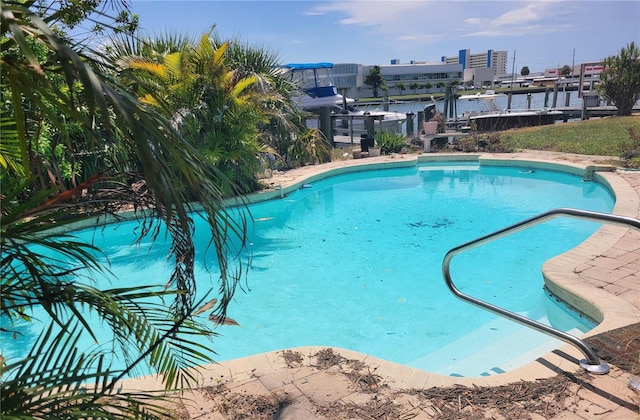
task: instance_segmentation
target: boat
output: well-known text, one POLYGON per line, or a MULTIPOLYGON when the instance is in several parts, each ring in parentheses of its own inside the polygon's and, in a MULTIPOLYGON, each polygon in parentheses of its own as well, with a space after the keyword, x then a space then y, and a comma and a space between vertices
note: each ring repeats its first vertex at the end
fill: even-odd
POLYGON ((499 107, 495 99, 508 96, 503 93, 495 93, 495 91, 488 90, 484 93, 478 93, 470 95, 463 95, 458 98, 460 100, 476 101, 481 108, 479 111, 466 111, 458 119, 458 123, 461 129, 474 129, 479 132, 498 131, 513 128, 534 126, 554 124, 557 119, 561 119, 563 114, 559 111, 547 108, 540 109, 514 110, 504 110, 499 107))
MULTIPOLYGON (((290 76, 290 80, 301 88, 301 94, 294 97, 294 101, 300 108, 318 115, 321 108, 328 107, 334 119, 337 130, 342 132, 350 131, 362 133, 366 131, 364 125, 367 114, 375 117, 374 126, 374 131, 402 132, 402 125, 406 120, 406 114, 376 110, 360 110, 355 107, 355 100, 339 94, 332 78, 333 68, 333 63, 327 62, 317 62, 315 63, 290 63, 283 66, 285 70, 290 76)), ((318 128, 318 120, 311 119, 307 121, 308 128, 318 128)))
POLYGON ((323 107, 329 107, 342 106, 345 102, 348 104, 355 102, 352 98, 347 98, 339 94, 336 87, 333 82, 332 75, 333 63, 325 62, 319 62, 317 63, 291 63, 284 65, 284 69, 288 72, 291 81, 301 88, 301 94, 293 98, 295 103, 301 108, 309 111, 316 112, 323 107))
POLYGON ((366 132, 365 125, 366 116, 370 116, 374 118, 374 131, 381 131, 393 133, 398 133, 402 132, 402 126, 406 120, 406 114, 389 111, 383 111, 376 109, 365 109, 367 110, 358 109, 353 106, 346 106, 346 112, 344 107, 335 107, 331 110, 334 117, 336 130, 340 131, 341 128, 352 127, 354 132, 366 132))

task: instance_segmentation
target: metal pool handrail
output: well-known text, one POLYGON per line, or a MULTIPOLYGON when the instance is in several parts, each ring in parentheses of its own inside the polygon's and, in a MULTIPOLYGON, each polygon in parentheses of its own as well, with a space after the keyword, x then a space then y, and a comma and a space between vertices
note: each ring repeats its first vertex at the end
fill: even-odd
POLYGON ((538 215, 453 248, 445 255, 442 266, 443 274, 447 285, 456 297, 501 316, 573 345, 579 349, 587 358, 580 360, 580 367, 594 374, 607 374, 610 369, 608 364, 600 360, 594 351, 583 341, 574 336, 531 319, 463 293, 454 285, 450 272, 450 264, 453 257, 468 250, 539 224, 549 219, 564 216, 616 224, 634 228, 640 230, 640 220, 628 217, 611 214, 568 208, 558 208, 538 215))

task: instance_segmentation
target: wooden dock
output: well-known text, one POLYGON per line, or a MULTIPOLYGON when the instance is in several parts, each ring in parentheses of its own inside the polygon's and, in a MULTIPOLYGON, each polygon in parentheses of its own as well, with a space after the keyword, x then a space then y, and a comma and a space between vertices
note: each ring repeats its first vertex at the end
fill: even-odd
MULTIPOLYGON (((562 116, 558 118, 566 122, 570 119, 583 119, 613 116, 617 115, 617 107, 613 106, 599 106, 595 107, 559 107, 553 108, 553 110, 562 112, 562 116)), ((640 106, 635 106, 632 110, 633 113, 640 113, 640 106)))

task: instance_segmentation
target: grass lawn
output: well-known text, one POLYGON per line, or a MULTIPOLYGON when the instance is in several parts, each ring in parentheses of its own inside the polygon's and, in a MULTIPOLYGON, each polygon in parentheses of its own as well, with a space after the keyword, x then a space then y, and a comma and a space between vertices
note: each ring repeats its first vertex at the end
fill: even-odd
POLYGON ((634 144, 629 132, 630 127, 635 130, 636 135, 640 135, 640 116, 630 116, 628 117, 611 117, 571 122, 542 126, 508 130, 500 133, 500 140, 513 149, 526 149, 552 151, 590 155, 596 155, 619 156, 627 151, 640 149, 640 144, 634 144))

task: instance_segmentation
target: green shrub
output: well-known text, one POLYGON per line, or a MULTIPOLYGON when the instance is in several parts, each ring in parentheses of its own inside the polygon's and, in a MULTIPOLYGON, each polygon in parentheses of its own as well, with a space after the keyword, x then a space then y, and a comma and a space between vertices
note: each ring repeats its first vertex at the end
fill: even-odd
POLYGON ((377 147, 380 147, 382 154, 400 153, 407 145, 407 144, 403 135, 399 133, 379 132, 375 134, 375 143, 377 147))
POLYGON ((636 133, 635 129, 629 126, 628 131, 631 142, 629 149, 624 151, 621 155, 622 161, 623 166, 629 168, 640 168, 640 133, 636 133))
POLYGON ((509 153, 514 150, 506 144, 502 139, 500 132, 492 132, 483 135, 479 138, 478 143, 479 149, 484 152, 499 153, 509 153))
POLYGON ((464 152, 479 152, 502 153, 509 153, 513 151, 513 148, 503 140, 499 132, 492 132, 482 134, 474 133, 468 136, 463 137, 458 140, 458 149, 460 149, 464 152))
POLYGON ((476 134, 471 135, 462 137, 458 141, 458 147, 464 152, 478 152, 478 139, 476 134))

